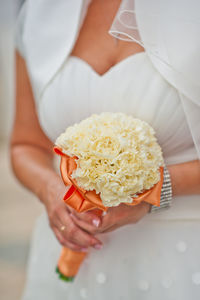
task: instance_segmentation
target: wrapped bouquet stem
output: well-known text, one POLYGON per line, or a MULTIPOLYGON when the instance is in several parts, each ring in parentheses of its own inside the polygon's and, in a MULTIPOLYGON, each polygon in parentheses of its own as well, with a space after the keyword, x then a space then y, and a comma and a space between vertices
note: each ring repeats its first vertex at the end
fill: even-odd
MULTIPOLYGON (((160 198, 163 181, 163 168, 164 164, 161 149, 154 135, 154 130, 145 122, 120 113, 103 113, 99 115, 94 115, 73 126, 67 128, 65 132, 58 137, 54 150, 61 158, 60 169, 62 178, 65 184, 70 187, 63 199, 66 204, 70 206, 78 212, 83 212, 95 209, 95 213, 100 214, 105 211, 110 207, 117 206, 121 203, 128 205, 136 205, 144 201, 156 206, 160 206, 160 198)), ((82 252, 76 252, 66 248, 63 248, 58 264, 58 269, 63 278, 71 279, 76 275, 81 264, 86 254, 82 252)))

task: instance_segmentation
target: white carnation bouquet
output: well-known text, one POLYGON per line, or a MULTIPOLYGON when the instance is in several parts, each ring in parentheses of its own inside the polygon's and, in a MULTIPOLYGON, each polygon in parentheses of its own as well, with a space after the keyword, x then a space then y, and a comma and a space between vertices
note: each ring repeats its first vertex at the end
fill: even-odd
MULTIPOLYGON (((71 206, 78 212, 82 212, 94 209, 97 214, 102 214, 102 210, 106 211, 108 207, 117 206, 121 203, 128 205, 136 205, 144 201, 150 204, 160 206, 160 197, 163 180, 163 167, 164 163, 161 149, 157 142, 153 128, 145 122, 122 113, 103 113, 99 115, 95 114, 77 124, 67 128, 57 139, 54 151, 61 156, 60 170, 64 183, 70 187, 63 199, 67 205, 71 206)), ((75 252, 67 248, 63 248, 58 263, 57 271, 61 279, 69 280, 73 280, 85 256, 85 253, 75 252)))
POLYGON ((159 169, 164 163, 161 148, 157 142, 153 128, 147 123, 139 119, 137 119, 122 113, 102 113, 98 115, 95 114, 75 125, 69 127, 56 139, 56 145, 69 157, 76 157, 77 168, 73 171, 72 176, 80 187, 87 191, 94 191, 99 194, 104 206, 116 206, 124 202, 131 203, 137 195, 153 187, 160 179, 160 174, 159 169))

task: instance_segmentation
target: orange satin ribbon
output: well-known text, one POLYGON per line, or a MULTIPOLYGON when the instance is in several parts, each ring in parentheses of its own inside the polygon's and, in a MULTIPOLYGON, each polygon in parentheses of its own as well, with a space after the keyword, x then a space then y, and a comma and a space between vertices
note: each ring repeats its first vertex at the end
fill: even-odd
MULTIPOLYGON (((95 191, 87 191, 83 189, 78 186, 76 180, 71 177, 72 172, 77 168, 75 160, 78 157, 70 157, 63 153, 59 147, 54 147, 55 153, 61 156, 60 170, 62 178, 66 186, 70 186, 69 190, 68 190, 63 199, 66 204, 69 205, 78 212, 83 212, 94 209, 96 214, 101 215, 103 211, 105 211, 109 208, 104 206, 100 197, 95 191)), ((74 277, 77 273, 80 266, 86 254, 82 252, 76 252, 71 250, 67 248, 63 248, 61 254, 58 264, 59 271, 64 275, 68 277, 74 277)), ((134 198, 132 203, 124 203, 124 204, 133 206, 138 204, 144 201, 152 205, 160 206, 160 200, 161 190, 163 182, 163 167, 160 167, 160 181, 156 184, 150 189, 138 195, 138 197, 134 198)))

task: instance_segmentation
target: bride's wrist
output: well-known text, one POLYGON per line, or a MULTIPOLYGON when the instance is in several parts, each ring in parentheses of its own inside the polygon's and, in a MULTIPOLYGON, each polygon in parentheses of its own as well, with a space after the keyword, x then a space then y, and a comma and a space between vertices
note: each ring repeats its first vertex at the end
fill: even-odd
POLYGON ((41 202, 43 203, 46 208, 52 205, 55 201, 59 194, 63 194, 63 196, 66 189, 66 188, 62 180, 58 174, 54 171, 50 172, 49 172, 47 178, 46 176, 46 180, 44 180, 38 189, 37 193, 36 193, 41 202))

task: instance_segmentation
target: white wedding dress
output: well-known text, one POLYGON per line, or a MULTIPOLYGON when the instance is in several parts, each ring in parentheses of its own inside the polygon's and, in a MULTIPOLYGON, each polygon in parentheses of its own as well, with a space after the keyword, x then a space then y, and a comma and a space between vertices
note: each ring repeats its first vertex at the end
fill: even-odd
MULTIPOLYGON (((83 264, 73 283, 64 282, 58 279, 55 269, 61 248, 49 226, 47 217, 44 213, 37 221, 33 236, 29 262, 27 282, 23 300, 76 300, 80 299, 97 300, 180 300, 200 300, 200 237, 200 196, 188 196, 174 197, 172 208, 147 215, 137 224, 128 225, 107 234, 98 235, 103 242, 103 249, 99 250, 92 249, 83 264)), ((153 66, 146 53, 142 52, 128 57, 113 67, 102 76, 98 75, 85 61, 70 55, 46 88, 41 99, 37 104, 38 117, 42 128, 49 138, 54 142, 57 137, 68 126, 80 121, 94 113, 109 112, 123 112, 146 121, 155 129, 157 139, 163 150, 166 165, 180 163, 198 159, 197 155, 181 104, 178 93, 158 72, 153 66)))

